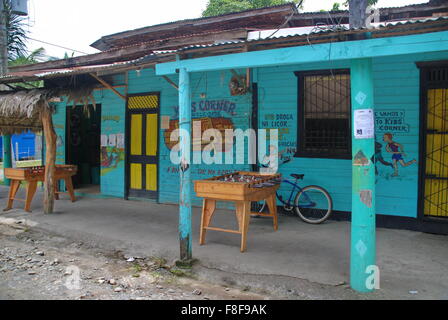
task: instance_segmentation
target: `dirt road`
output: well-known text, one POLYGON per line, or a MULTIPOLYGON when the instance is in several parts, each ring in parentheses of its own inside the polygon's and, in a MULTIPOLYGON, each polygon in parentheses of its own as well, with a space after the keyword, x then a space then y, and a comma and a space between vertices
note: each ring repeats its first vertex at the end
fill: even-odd
POLYGON ((0 224, 0 299, 103 299, 168 300, 249 299, 269 299, 270 297, 237 289, 219 286, 196 280, 188 269, 179 269, 169 265, 162 259, 124 256, 121 252, 106 252, 79 242, 75 242, 64 237, 46 234, 22 223, 12 222, 8 224, 0 224))

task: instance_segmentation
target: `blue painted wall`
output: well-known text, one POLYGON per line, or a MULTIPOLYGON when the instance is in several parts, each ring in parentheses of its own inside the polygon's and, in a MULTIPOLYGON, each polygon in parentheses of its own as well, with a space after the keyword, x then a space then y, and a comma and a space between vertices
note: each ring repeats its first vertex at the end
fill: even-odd
MULTIPOLYGON (((228 84, 232 75, 230 71, 221 72, 193 74, 191 78, 192 98, 192 119, 198 119, 207 117, 230 120, 234 127, 246 130, 250 124, 252 102, 250 94, 232 97, 230 94, 228 84)), ((162 78, 155 76, 154 70, 148 69, 139 72, 133 71, 129 72, 129 93, 160 92, 161 117, 168 117, 172 121, 178 120, 178 91, 162 78)), ((159 168, 159 201, 163 203, 179 203, 179 177, 178 166, 171 163, 170 158, 170 149, 165 140, 165 130, 161 129, 160 133, 159 142, 160 161, 159 168)), ((193 180, 202 179, 239 170, 248 170, 250 165, 229 165, 209 166, 202 164, 193 164, 191 167, 193 180)), ((193 204, 200 205, 202 200, 194 197, 193 204)), ((171 80, 178 82, 178 77, 170 76, 171 80)), ((239 72, 244 75, 244 70, 239 72)))
MULTIPOLYGON (((283 67, 262 68, 257 70, 259 90, 259 128, 270 128, 277 127, 284 132, 279 142, 279 150, 288 149, 288 154, 293 160, 282 167, 280 171, 285 177, 292 173, 305 173, 304 185, 316 184, 322 186, 328 190, 332 196, 335 210, 346 211, 351 211, 351 160, 300 158, 293 158, 297 136, 297 79, 293 72, 297 71, 344 68, 350 68, 349 63, 340 62, 336 63, 325 63, 283 67), (271 121, 279 116, 284 118, 288 118, 287 128, 280 127, 271 121)), ((406 153, 405 161, 418 160, 419 150, 419 71, 414 63, 418 61, 440 60, 448 58, 448 52, 435 54, 407 55, 373 59, 375 95, 376 125, 376 141, 381 144, 380 149, 383 157, 386 161, 391 162, 391 156, 385 150, 386 144, 383 140, 384 133, 393 133, 393 140, 402 144, 406 153)), ((399 175, 394 177, 392 168, 378 163, 377 187, 377 213, 382 214, 412 217, 417 217, 418 171, 418 163, 405 168, 399 167, 399 175)), ((288 194, 288 189, 282 186, 281 193, 288 194)))
MULTIPOLYGON (((101 153, 101 179, 100 189, 102 195, 120 197, 124 197, 125 163, 125 150, 124 146, 125 126, 125 101, 109 90, 96 91, 95 99, 97 103, 101 103, 101 134, 102 138, 101 153)), ((120 88, 119 91, 124 95, 124 89, 120 88)))
MULTIPOLYGON (((101 177, 101 194, 109 196, 124 197, 124 146, 118 145, 107 145, 101 147, 102 156, 101 177)), ((94 92, 95 103, 101 104, 102 111, 101 122, 101 135, 106 137, 107 144, 110 136, 122 135, 124 138, 125 120, 125 102, 109 90, 98 90, 94 92)), ((55 103, 56 110, 53 118, 55 129, 57 136, 57 153, 56 162, 59 164, 64 164, 66 159, 66 111, 72 104, 67 104, 66 100, 59 103, 55 103)), ((117 139, 109 139, 116 142, 117 139)))
MULTIPOLYGON (((290 156, 293 160, 281 167, 280 172, 286 176, 292 173, 305 173, 304 185, 317 184, 327 189, 333 197, 335 210, 344 211, 351 211, 351 160, 303 158, 293 158, 297 141, 297 79, 293 71, 349 68, 349 62, 326 63, 254 69, 253 74, 259 88, 259 128, 278 128, 280 133, 279 150, 287 150, 285 156, 290 156)), ((448 59, 448 51, 439 54, 405 55, 373 60, 375 93, 376 122, 376 140, 380 145, 379 150, 386 161, 391 161, 391 156, 385 151, 384 133, 393 133, 393 140, 403 144, 406 153, 405 160, 419 159, 419 72, 414 62, 448 59)), ((244 130, 250 127, 252 104, 251 94, 235 97, 230 95, 228 84, 232 75, 230 71, 192 74, 191 82, 192 92, 192 117, 197 119, 207 117, 230 120, 233 126, 244 130)), ((418 173, 418 163, 405 168, 399 167, 399 175, 394 177, 392 168, 378 163, 377 188, 377 213, 381 214, 416 217, 417 213, 418 173)), ((169 117, 169 121, 176 121, 178 117, 178 91, 161 77, 156 77, 152 68, 139 71, 130 71, 128 93, 133 94, 137 93, 160 92, 161 117, 169 117)), ((102 158, 104 162, 101 172, 101 194, 106 195, 124 197, 124 149, 116 144, 107 147, 102 158)), ((161 129, 159 139, 159 202, 164 203, 178 203, 179 195, 179 180, 178 167, 170 162, 170 146, 165 140, 166 129, 161 129)), ((102 104, 102 135, 111 140, 110 135, 125 135, 125 102, 109 90, 95 91, 96 102, 102 104)), ((208 166, 203 164, 191 166, 193 181, 238 170, 250 170, 250 165, 230 165, 208 166)), ((54 118, 58 135, 58 163, 63 163, 65 152, 65 103, 60 103, 54 118)), ((193 203, 200 206, 200 199, 194 198, 193 203)), ((283 186, 280 193, 287 193, 287 187, 283 186)), ((170 76, 172 80, 177 83, 177 76, 170 76)), ((244 74, 245 70, 239 70, 239 74, 244 74)))

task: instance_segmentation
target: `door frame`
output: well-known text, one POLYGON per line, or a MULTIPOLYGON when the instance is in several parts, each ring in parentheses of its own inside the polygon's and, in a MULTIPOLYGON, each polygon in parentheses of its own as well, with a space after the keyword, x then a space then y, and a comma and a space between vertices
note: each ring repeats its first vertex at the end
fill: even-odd
POLYGON ((437 68, 448 68, 448 60, 441 60, 439 61, 416 62, 416 66, 419 68, 420 74, 420 105, 419 116, 420 120, 419 129, 419 149, 418 186, 417 219, 421 221, 443 223, 448 225, 448 219, 429 216, 425 216, 424 211, 425 181, 426 161, 426 140, 427 126, 428 98, 427 92, 431 89, 437 89, 448 88, 448 81, 433 83, 429 82, 428 79, 427 74, 430 69, 437 68))
MULTIPOLYGON (((158 95, 158 112, 157 110, 158 120, 157 118, 158 123, 157 138, 156 137, 157 145, 157 155, 155 156, 156 160, 157 172, 157 191, 151 192, 154 194, 154 198, 150 198, 150 200, 156 200, 157 203, 159 203, 160 188, 159 174, 160 170, 160 137, 161 111, 161 93, 158 91, 151 92, 146 92, 130 94, 126 94, 125 113, 125 166, 124 189, 124 199, 127 200, 129 199, 129 195, 130 173, 129 163, 130 153, 130 116, 132 113, 128 108, 128 102, 130 97, 141 96, 154 95, 158 95)), ((145 173, 142 178, 144 177, 146 179, 145 173)))

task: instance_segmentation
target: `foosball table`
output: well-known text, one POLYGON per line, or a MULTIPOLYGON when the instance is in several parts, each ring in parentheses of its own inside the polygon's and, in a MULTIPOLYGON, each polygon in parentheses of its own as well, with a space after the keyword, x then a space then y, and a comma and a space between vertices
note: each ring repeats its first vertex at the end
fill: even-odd
POLYGON ((278 229, 278 220, 276 202, 276 192, 280 185, 281 181, 281 174, 266 174, 255 172, 235 172, 230 174, 214 177, 208 179, 195 181, 194 188, 197 196, 204 198, 202 212, 199 242, 201 246, 205 243, 206 231, 210 230, 241 234, 241 243, 240 252, 246 251, 247 233, 251 214, 273 218, 274 231, 278 229), (235 203, 236 213, 236 217, 238 224, 238 230, 225 229, 210 226, 211 221, 216 208, 216 201, 230 201, 235 203), (266 200, 269 209, 269 213, 265 213, 251 212, 251 202, 261 201, 266 200))
MULTIPOLYGON (((25 202, 25 206, 24 211, 31 212, 30 208, 32 200, 36 191, 38 182, 43 182, 45 179, 45 166, 34 166, 36 167, 14 168, 5 168, 4 173, 5 177, 11 180, 7 206, 4 210, 5 211, 12 209, 14 200, 25 202), (18 190, 22 182, 27 182, 26 193, 26 199, 19 199, 15 198, 18 190)), ((54 175, 55 184, 54 187, 55 199, 58 201, 60 192, 58 189, 58 180, 64 180, 69 195, 72 202, 74 202, 75 198, 72 180, 72 176, 77 173, 77 166, 73 165, 56 165, 54 175)))

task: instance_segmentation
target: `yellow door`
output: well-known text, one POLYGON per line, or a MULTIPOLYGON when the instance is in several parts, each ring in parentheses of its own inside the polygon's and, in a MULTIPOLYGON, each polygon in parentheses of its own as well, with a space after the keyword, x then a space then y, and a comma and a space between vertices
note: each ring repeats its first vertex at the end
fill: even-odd
POLYGON ((448 89, 429 89, 427 92, 427 108, 426 131, 426 151, 424 189, 424 215, 428 216, 448 218, 448 89))
POLYGON ((140 197, 157 199, 158 183, 158 141, 159 119, 159 94, 149 94, 147 95, 133 95, 128 97, 127 104, 127 110, 128 120, 127 124, 128 144, 127 152, 128 164, 127 170, 128 184, 128 196, 133 197, 140 197))

